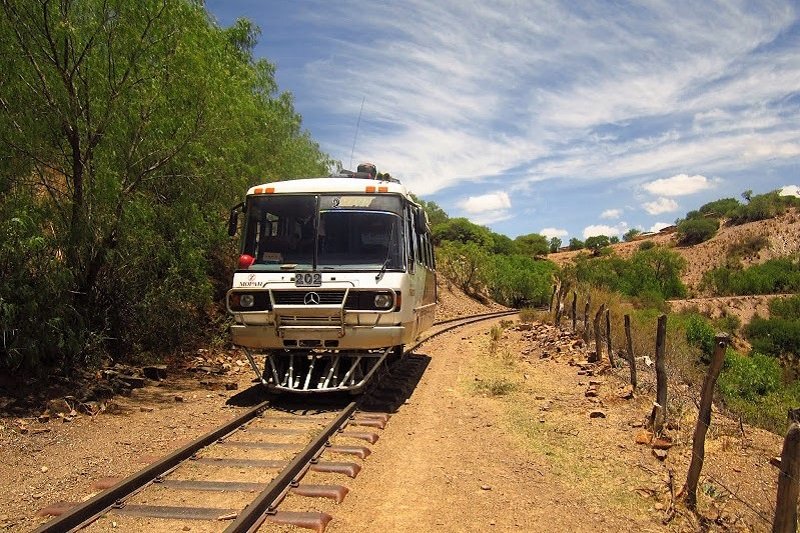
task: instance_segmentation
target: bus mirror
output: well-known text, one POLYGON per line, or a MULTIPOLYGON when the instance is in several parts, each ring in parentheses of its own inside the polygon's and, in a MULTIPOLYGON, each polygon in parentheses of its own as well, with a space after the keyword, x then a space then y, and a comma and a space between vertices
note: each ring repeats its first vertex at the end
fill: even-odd
POLYGON ((232 209, 231 207, 228 226, 228 234, 232 237, 236 235, 238 224, 238 218, 239 210, 243 207, 242 203, 235 205, 232 209))

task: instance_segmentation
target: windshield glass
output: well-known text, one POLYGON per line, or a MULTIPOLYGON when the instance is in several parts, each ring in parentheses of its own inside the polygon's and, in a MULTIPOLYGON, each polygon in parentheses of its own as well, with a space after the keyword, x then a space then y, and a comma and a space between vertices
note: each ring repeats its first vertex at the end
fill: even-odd
POLYGON ((276 195, 250 197, 248 202, 243 251, 256 259, 250 268, 256 270, 358 270, 403 269, 404 261, 401 212, 403 207, 398 196, 381 195, 276 195))

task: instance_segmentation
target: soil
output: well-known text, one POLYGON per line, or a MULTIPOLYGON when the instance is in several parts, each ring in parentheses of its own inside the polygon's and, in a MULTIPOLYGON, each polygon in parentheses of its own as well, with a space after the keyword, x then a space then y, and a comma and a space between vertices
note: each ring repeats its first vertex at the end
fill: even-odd
MULTIPOLYGON (((577 365, 585 360, 585 348, 568 334, 540 324, 512 326, 510 321, 494 320, 460 328, 423 344, 417 352, 428 363, 411 397, 397 410, 371 451, 358 478, 316 479, 307 482, 343 483, 352 491, 339 506, 319 499, 306 504, 335 516, 327 531, 524 531, 627 530, 648 531, 693 530, 698 528, 769 531, 778 471, 768 463, 781 450, 781 437, 740 425, 715 413, 706 446, 706 462, 700 484, 700 513, 695 516, 682 508, 664 525, 671 504, 670 487, 677 492, 683 483, 690 458, 696 391, 674 391, 670 407, 676 426, 668 432, 675 444, 661 463, 647 444, 635 444, 653 399, 652 370, 640 369, 641 388, 632 399, 624 399, 625 368, 589 376, 577 365), (586 395, 593 382, 598 396, 586 395)), ((38 510, 60 500, 82 500, 94 493, 90 483, 106 476, 125 476, 142 467, 142 460, 163 455, 241 412, 241 392, 250 387, 252 375, 237 351, 198 354, 207 363, 222 361, 231 368, 222 375, 171 369, 166 380, 135 389, 130 397, 115 397, 100 414, 69 416, 42 422, 33 417, 0 417, 0 529, 29 532, 46 519, 34 516, 38 510), (225 384, 235 384, 239 390, 225 390, 225 384)), ((445 288, 441 293, 447 314, 486 312, 486 307, 445 288)), ((182 530, 206 530, 200 524, 182 530)))

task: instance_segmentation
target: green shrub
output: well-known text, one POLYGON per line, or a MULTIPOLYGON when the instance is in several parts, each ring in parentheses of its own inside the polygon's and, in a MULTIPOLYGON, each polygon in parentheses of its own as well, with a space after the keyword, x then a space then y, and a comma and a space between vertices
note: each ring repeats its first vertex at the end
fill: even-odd
POLYGON ((694 245, 705 241, 713 237, 719 227, 719 220, 712 218, 707 218, 689 218, 680 222, 677 227, 678 241, 680 245, 694 245))
POLYGON ((781 385, 781 378, 782 372, 779 362, 773 358, 759 353, 754 353, 750 356, 743 356, 732 350, 727 351, 725 364, 718 381, 720 391, 725 398, 740 398, 751 401, 777 390, 781 385))
POLYGON ((769 305, 770 312, 770 316, 774 318, 783 318, 789 320, 800 320, 800 294, 796 294, 787 298, 776 298, 771 301, 769 305))
POLYGON ((646 240, 642 242, 641 242, 638 248, 638 250, 643 251, 649 250, 654 248, 656 246, 654 242, 650 240, 646 240))
POLYGON ((788 355, 796 356, 800 355, 800 319, 794 319, 774 318, 766 319, 755 316, 746 327, 745 332, 752 345, 754 350, 777 357, 788 355))
POLYGON ((744 269, 738 267, 724 266, 713 269, 704 274, 702 282, 703 286, 711 289, 715 295, 746 295, 796 292, 800 291, 800 261, 796 258, 778 258, 769 260, 759 265, 754 265, 744 269))
POLYGON ((704 215, 710 215, 718 218, 723 217, 728 217, 732 211, 741 205, 737 199, 733 198, 725 198, 707 203, 700 207, 699 212, 704 215))
POLYGON ((709 363, 715 347, 715 329, 700 315, 692 313, 688 316, 686 324, 686 339, 689 344, 700 349, 702 354, 702 360, 709 363))

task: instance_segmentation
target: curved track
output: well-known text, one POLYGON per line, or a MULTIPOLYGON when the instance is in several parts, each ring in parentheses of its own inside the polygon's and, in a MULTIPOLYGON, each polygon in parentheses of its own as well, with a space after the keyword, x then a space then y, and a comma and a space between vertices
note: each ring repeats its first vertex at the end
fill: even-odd
MULTIPOLYGON (((288 494, 327 498, 340 502, 348 491, 341 485, 308 485, 300 483, 309 471, 355 477, 361 469, 359 464, 327 459, 345 456, 365 458, 371 451, 360 443, 375 443, 379 437, 375 429, 383 429, 391 415, 409 396, 424 372, 430 358, 412 352, 429 339, 456 328, 479 321, 515 314, 514 310, 450 319, 436 323, 430 333, 406 351, 403 357, 385 370, 356 402, 328 396, 323 399, 304 397, 302 406, 295 405, 298 399, 273 398, 256 404, 241 415, 122 480, 104 480, 95 486, 106 490, 82 503, 59 503, 42 510, 39 514, 56 516, 36 532, 59 532, 79 529, 100 521, 120 520, 123 529, 142 527, 136 520, 204 520, 219 523, 218 530, 228 532, 255 531, 265 520, 323 531, 332 517, 326 513, 281 511, 278 507, 288 494), (227 507, 207 507, 183 504, 187 493, 195 495, 189 501, 227 502, 227 507), (370 430, 353 430, 353 426, 363 426, 370 430), (211 498, 198 496, 214 492, 211 498)), ((177 522, 164 522, 164 530, 168 530, 177 522)))

